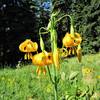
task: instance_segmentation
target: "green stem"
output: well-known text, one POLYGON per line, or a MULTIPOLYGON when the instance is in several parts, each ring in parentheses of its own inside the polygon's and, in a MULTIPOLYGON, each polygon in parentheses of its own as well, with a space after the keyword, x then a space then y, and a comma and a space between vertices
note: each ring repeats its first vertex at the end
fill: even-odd
MULTIPOLYGON (((56 18, 54 18, 58 15, 59 11, 57 12, 52 14, 51 17, 50 27, 49 30, 51 34, 50 33, 51 37, 51 45, 52 53, 55 54, 57 50, 57 33, 55 28, 56 24, 56 18)), ((58 100, 58 96, 57 91, 58 93, 57 89, 58 83, 57 76, 57 72, 55 64, 53 64, 53 69, 54 67, 53 71, 54 70, 53 74, 54 73, 53 77, 54 79, 53 83, 54 89, 54 97, 55 99, 53 100, 58 100)), ((49 76, 51 77, 50 74, 49 72, 49 76)), ((49 79, 51 80, 53 78, 49 79)), ((53 55, 53 57, 54 57, 54 56, 53 55)))
POLYGON ((48 65, 47 67, 48 71, 50 80, 52 84, 54 87, 55 100, 58 100, 57 91, 57 83, 58 85, 57 81, 56 70, 54 65, 54 73, 55 73, 54 77, 54 81, 53 81, 49 67, 48 65))
POLYGON ((57 91, 58 93, 57 88, 58 85, 57 80, 57 75, 55 65, 54 68, 54 90, 55 96, 55 100, 58 100, 58 96, 57 91))
POLYGON ((71 24, 73 24, 73 20, 71 16, 67 14, 65 15, 64 15, 57 20, 56 22, 58 22, 64 18, 67 17, 71 18, 70 19, 71 24))
POLYGON ((74 35, 74 28, 73 23, 74 25, 73 20, 71 16, 66 14, 66 15, 63 16, 59 18, 56 22, 56 23, 63 19, 65 17, 69 17, 70 19, 70 26, 71 24, 70 29, 70 33, 74 35))
POLYGON ((55 96, 55 100, 58 100, 57 88, 57 84, 55 82, 54 86, 55 96))
POLYGON ((45 27, 41 27, 40 30, 42 29, 47 30, 45 27))
POLYGON ((47 34, 48 32, 48 30, 46 28, 42 27, 39 29, 39 34, 47 34), (46 30, 46 32, 41 32, 42 29, 46 30))
POLYGON ((73 18, 69 15, 68 15, 70 19, 70 26, 71 24, 70 29, 70 33, 73 34, 74 37, 74 25, 73 18))
POLYGON ((47 68, 49 75, 50 80, 53 85, 54 83, 54 82, 52 78, 51 73, 48 65, 47 68))
MULTIPOLYGON (((57 34, 54 28, 53 30, 52 28, 51 33, 51 42, 52 40, 51 44, 52 52, 54 53, 56 51, 57 47, 57 34)), ((55 100, 58 100, 57 91, 57 84, 58 86, 57 79, 57 74, 55 65, 53 65, 54 71, 54 80, 53 84, 54 88, 55 100)))
POLYGON ((56 22, 56 23, 63 19, 64 18, 68 16, 70 16, 66 14, 66 15, 63 16, 59 18, 56 22))

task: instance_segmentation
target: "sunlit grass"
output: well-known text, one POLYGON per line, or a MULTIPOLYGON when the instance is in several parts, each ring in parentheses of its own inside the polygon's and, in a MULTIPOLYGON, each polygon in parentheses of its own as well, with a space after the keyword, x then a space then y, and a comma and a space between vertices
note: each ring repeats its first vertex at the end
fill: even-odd
MULTIPOLYGON (((39 77, 37 76, 35 70, 36 72, 36 66, 34 66, 30 64, 31 65, 21 65, 20 68, 15 69, 7 68, 6 69, 6 65, 4 69, 0 69, 0 100, 52 100, 54 99, 53 88, 52 90, 52 85, 49 80, 48 74, 48 72, 46 76, 42 75, 39 77)), ((79 63, 77 59, 78 58, 72 58, 64 59, 62 63, 61 64, 61 71, 59 72, 61 76, 61 80, 58 87, 60 88, 58 89, 60 98, 59 99, 61 100, 69 95, 74 95, 75 87, 70 86, 69 84, 71 81, 69 82, 67 81, 71 73, 75 72, 76 75, 78 72, 78 77, 76 78, 80 81, 77 82, 77 86, 81 85, 81 78, 82 76, 81 71, 82 67, 88 67, 93 68, 94 72, 95 72, 94 77, 100 76, 100 53, 93 55, 87 55, 83 56, 82 63, 79 63)), ((100 79, 96 79, 98 80, 98 88, 100 92, 100 79)), ((78 99, 81 100, 83 99, 78 99)), ((66 98, 65 100, 67 100, 66 98)))

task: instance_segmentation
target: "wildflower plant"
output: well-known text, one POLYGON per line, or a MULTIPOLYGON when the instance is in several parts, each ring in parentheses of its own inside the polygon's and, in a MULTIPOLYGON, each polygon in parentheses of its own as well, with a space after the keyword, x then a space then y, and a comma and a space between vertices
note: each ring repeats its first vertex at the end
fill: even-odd
MULTIPOLYGON (((19 48, 22 52, 26 52, 27 58, 32 60, 32 63, 37 66, 37 70, 36 71, 38 75, 42 75, 40 74, 43 73, 45 75, 47 71, 46 72, 46 68, 48 70, 48 74, 53 87, 54 87, 54 96, 55 100, 58 100, 58 87, 60 80, 60 72, 61 68, 60 61, 62 59, 60 59, 62 55, 59 55, 64 52, 66 53, 63 56, 67 55, 76 54, 78 58, 79 62, 81 62, 81 56, 82 58, 81 49, 81 43, 82 39, 79 33, 75 33, 74 31, 73 20, 71 16, 66 14, 67 15, 62 16, 61 18, 57 18, 57 17, 60 13, 60 11, 54 11, 56 12, 52 12, 48 25, 46 28, 42 27, 39 30, 40 42, 41 52, 34 55, 33 56, 31 52, 37 51, 38 46, 36 42, 34 44, 31 40, 27 40, 19 46, 19 48), (59 21, 66 17, 69 17, 70 19, 70 33, 66 33, 63 39, 62 40, 63 45, 62 48, 58 49, 57 44, 57 34, 56 27, 57 23, 61 22, 59 21), (41 34, 50 34, 51 51, 51 52, 46 51, 45 49, 45 45, 41 34), (51 66, 53 70, 50 70, 51 66), (45 32, 44 32, 41 30, 45 30, 45 32), (54 74, 51 74, 52 73, 54 74)), ((75 72, 75 76, 77 75, 75 72)))
POLYGON ((48 70, 49 78, 50 76, 50 81, 51 81, 54 88, 55 98, 55 100, 58 100, 58 86, 60 78, 59 75, 60 77, 59 73, 61 68, 60 63, 60 53, 62 49, 66 51, 67 51, 68 55, 71 54, 72 51, 74 55, 76 53, 78 57, 79 61, 81 61, 81 48, 80 44, 82 40, 80 34, 78 33, 74 33, 73 21, 71 16, 69 15, 65 15, 58 19, 57 18, 57 17, 60 12, 61 11, 56 11, 58 12, 52 12, 50 20, 48 24, 47 28, 41 27, 39 31, 40 39, 40 43, 41 51, 43 51, 32 56, 33 55, 29 52, 32 52, 37 51, 38 46, 37 43, 33 43, 31 40, 27 40, 20 45, 19 48, 22 52, 26 52, 27 53, 27 57, 28 59, 32 59, 32 63, 37 66, 38 66, 36 71, 39 76, 41 73, 42 72, 45 76, 46 72, 46 68, 48 70), (70 33, 66 33, 66 34, 62 41, 63 43, 63 45, 61 49, 58 49, 57 44, 57 37, 56 24, 65 17, 69 17, 71 22, 70 33), (41 34, 48 34, 50 33, 51 50, 51 52, 47 52, 45 49, 45 45, 42 38, 41 34), (53 71, 54 74, 52 76, 51 73, 50 66, 48 65, 51 65, 52 63, 53 71), (46 31, 44 32, 40 31, 43 29, 46 31))

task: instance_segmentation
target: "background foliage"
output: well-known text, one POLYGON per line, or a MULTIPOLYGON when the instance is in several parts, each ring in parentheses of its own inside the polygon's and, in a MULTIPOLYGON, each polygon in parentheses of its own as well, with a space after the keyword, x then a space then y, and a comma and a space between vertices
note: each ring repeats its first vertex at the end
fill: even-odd
MULTIPOLYGON (((82 45, 83 49, 83 52, 84 54, 89 53, 95 53, 100 51, 100 1, 98 0, 60 0, 58 4, 57 2, 56 8, 57 6, 63 13, 67 13, 73 16, 74 21, 75 31, 80 33, 82 35, 83 39, 82 45)), ((64 35, 66 31, 70 31, 66 28, 66 26, 70 26, 66 24, 66 20, 67 19, 63 20, 61 25, 60 24, 60 28, 59 32, 60 30, 64 35)), ((55 1, 56 3, 56 0, 55 1)))
MULTIPOLYGON (((0 0, 0 64, 5 65, 5 64, 14 65, 23 57, 23 53, 21 53, 18 49, 19 44, 25 40, 25 39, 30 38, 34 41, 38 42, 39 40, 38 31, 40 27, 44 26, 46 27, 48 23, 50 16, 50 10, 48 9, 44 9, 43 5, 42 4, 47 1, 51 2, 50 1, 50 0, 7 0, 0 0)), ((56 1, 58 0, 52 0, 52 3, 55 4, 55 9, 61 9, 61 15, 59 15, 59 17, 63 14, 67 13, 68 14, 72 15, 74 19, 75 24, 74 22, 76 32, 82 33, 81 34, 83 38, 83 42, 82 44, 83 52, 84 54, 89 53, 95 53, 100 51, 100 0, 62 0, 56 1)), ((69 31, 69 27, 70 23, 68 18, 66 18, 60 22, 57 26, 58 36, 58 43, 60 48, 62 44, 62 39, 65 34, 65 33, 69 31)), ((48 36, 44 37, 43 35, 43 38, 46 42, 47 40, 46 44, 45 42, 47 49, 50 49, 48 45, 47 46, 48 41, 48 36)))

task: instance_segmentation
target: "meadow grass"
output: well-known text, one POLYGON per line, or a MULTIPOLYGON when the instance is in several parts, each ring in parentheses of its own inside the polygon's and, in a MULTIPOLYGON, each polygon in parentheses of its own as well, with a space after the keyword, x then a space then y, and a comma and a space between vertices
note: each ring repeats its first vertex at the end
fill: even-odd
MULTIPOLYGON (((0 100, 54 100, 54 97, 53 88, 48 76, 48 72, 46 75, 37 76, 36 71, 36 69, 37 67, 31 64, 27 65, 22 65, 22 63, 19 67, 21 68, 12 69, 10 68, 6 68, 6 65, 4 69, 0 69, 0 100)), ((92 55, 93 54, 83 56, 82 61, 83 62, 79 63, 76 57, 72 58, 68 58, 64 59, 61 63, 61 69, 59 72, 59 77, 61 78, 58 85, 58 92, 59 100, 86 100, 86 97, 84 97, 86 91, 86 86, 83 86, 82 79, 82 68, 86 67, 93 68, 94 74, 93 73, 94 80, 95 78, 97 82, 95 90, 96 91, 100 93, 100 57, 100 53, 92 55), (78 95, 82 94, 84 95, 79 97, 78 95), (75 91, 80 91, 79 93, 75 91), (97 76, 99 76, 98 78, 97 80, 97 76)), ((50 65, 51 69, 51 75, 53 74, 52 72, 52 68, 50 65)), ((98 99, 90 99, 93 100, 100 100, 98 99)), ((94 91, 93 95, 95 93, 94 91)), ((91 91, 93 92, 92 89, 91 91)))

